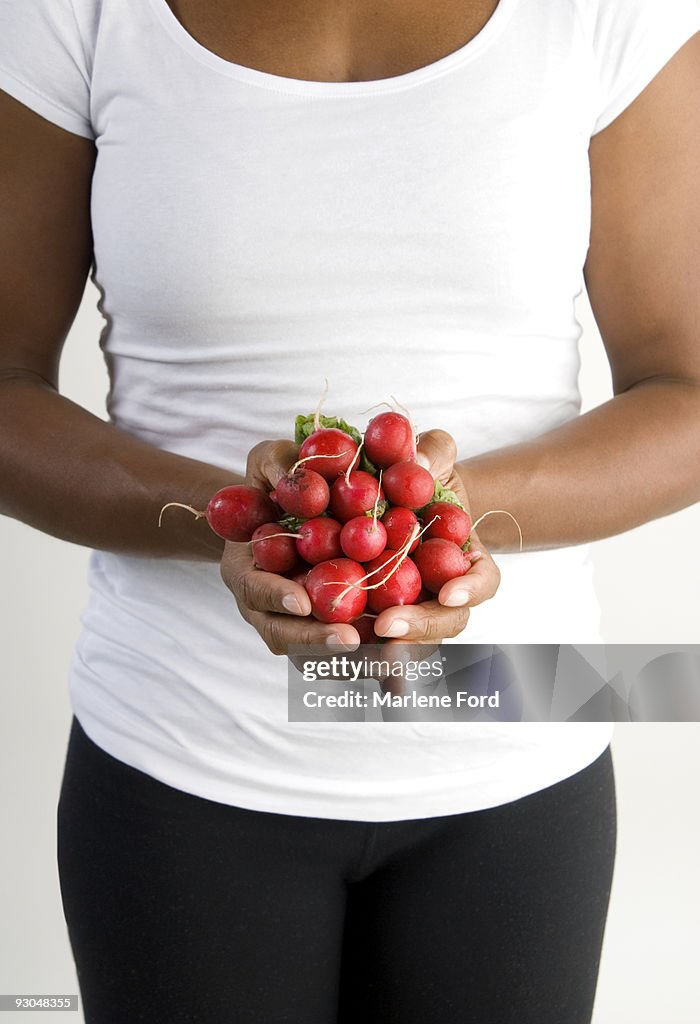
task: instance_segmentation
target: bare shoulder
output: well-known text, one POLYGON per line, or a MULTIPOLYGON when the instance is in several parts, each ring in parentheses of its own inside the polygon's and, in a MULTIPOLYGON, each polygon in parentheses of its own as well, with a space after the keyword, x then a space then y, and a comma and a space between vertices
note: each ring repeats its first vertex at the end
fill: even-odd
POLYGON ((700 33, 696 33, 681 47, 642 92, 609 126, 592 138, 590 146, 592 213, 591 236, 584 274, 592 307, 610 358, 618 391, 646 377, 669 375, 700 380, 700 346, 696 345, 700 310, 700 191, 697 180, 700 163, 700 33))
POLYGON ((54 383, 60 350, 80 302, 92 257, 92 236, 90 220, 90 196, 96 149, 93 141, 60 128, 0 89, 0 215, 3 257, 0 263, 0 370, 27 369, 54 383))

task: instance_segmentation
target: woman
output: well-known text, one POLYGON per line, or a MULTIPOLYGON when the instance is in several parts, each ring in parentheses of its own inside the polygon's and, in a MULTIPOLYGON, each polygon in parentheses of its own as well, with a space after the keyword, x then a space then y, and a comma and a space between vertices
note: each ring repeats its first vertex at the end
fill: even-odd
POLYGON ((459 478, 473 514, 504 507, 517 516, 526 541, 520 554, 508 518, 492 516, 481 527, 482 560, 427 607, 387 609, 375 623, 383 637, 511 643, 595 642, 600 639, 587 544, 697 501, 700 436, 697 269, 700 16, 693 0, 577 0, 555 5, 516 0, 447 0, 439 5, 221 2, 213 7, 169 0, 4 0, 0 8, 3 244, 9 257, 2 273, 2 511, 39 529, 92 548, 91 595, 70 674, 73 722, 58 811, 58 852, 62 896, 87 1021, 330 1022, 334 1021, 585 1023, 591 1016, 614 861, 615 807, 609 723, 288 723, 285 652, 292 642, 354 646, 357 631, 313 622, 303 587, 253 570, 249 553, 175 511, 157 528, 160 506, 174 499, 202 507, 218 486, 240 479, 273 485, 291 458, 288 439, 295 414, 315 408, 324 376, 332 382, 328 410, 351 420, 394 393, 422 429, 420 450, 437 476, 459 478), (101 292, 102 345, 111 375, 107 424, 57 394, 58 357, 89 275, 101 292), (585 280, 610 361, 615 398, 579 417, 576 298, 585 280))

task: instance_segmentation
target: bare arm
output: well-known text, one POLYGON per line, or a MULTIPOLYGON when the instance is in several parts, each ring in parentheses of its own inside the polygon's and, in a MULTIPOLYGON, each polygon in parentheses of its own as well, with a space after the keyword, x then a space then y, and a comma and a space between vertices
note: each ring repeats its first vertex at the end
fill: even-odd
POLYGON ((0 219, 3 229, 0 258, 0 512, 60 538, 93 547, 142 555, 218 561, 224 545, 203 522, 173 515, 157 528, 158 513, 163 504, 175 498, 202 508, 217 487, 238 481, 228 471, 156 448, 99 419, 58 393, 58 366, 62 348, 81 300, 93 257, 89 201, 96 149, 91 141, 54 126, 0 90, 0 219))
MULTIPOLYGON (((491 508, 506 508, 518 516, 527 549, 579 543, 608 537, 700 501, 700 187, 700 34, 695 34, 639 96, 613 123, 592 139, 590 149, 592 184, 592 230, 584 275, 591 304, 611 365, 614 399, 533 441, 508 446, 458 464, 476 516, 491 508)), ((517 550, 517 532, 506 517, 492 516, 479 525, 482 539, 494 551, 517 550)))

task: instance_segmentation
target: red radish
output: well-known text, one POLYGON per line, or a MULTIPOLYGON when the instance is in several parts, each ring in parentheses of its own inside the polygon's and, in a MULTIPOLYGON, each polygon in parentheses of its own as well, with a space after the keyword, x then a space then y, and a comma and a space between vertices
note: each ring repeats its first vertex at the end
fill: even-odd
POLYGON ((363 515, 350 520, 343 525, 340 535, 340 542, 343 552, 346 556, 359 562, 365 562, 380 555, 387 545, 387 532, 382 522, 371 517, 363 515))
POLYGON ((366 614, 352 621, 352 625, 358 632, 361 644, 377 644, 379 639, 374 630, 375 616, 366 614))
POLYGON ((368 457, 374 465, 380 468, 386 468, 398 462, 413 459, 415 454, 415 441, 413 428, 408 418, 396 412, 387 412, 375 416, 369 423, 364 436, 364 446, 368 457))
POLYGON ((333 480, 347 471, 356 455, 358 446, 349 435, 337 428, 320 428, 310 435, 301 445, 299 452, 299 459, 303 460, 306 467, 318 473, 328 481, 333 480), (323 456, 318 458, 312 458, 312 456, 323 456))
POLYGON ((305 587, 305 583, 311 568, 308 564, 298 567, 284 574, 287 579, 300 585, 305 587))
POLYGON ((229 485, 218 490, 210 499, 205 511, 198 510, 189 505, 177 502, 170 502, 161 509, 159 520, 160 525, 163 512, 166 508, 173 506, 187 509, 198 518, 206 517, 208 523, 213 532, 227 541, 240 542, 250 541, 255 530, 260 526, 271 521, 278 513, 270 498, 260 488, 244 485, 229 485))
POLYGON ((302 558, 314 565, 333 558, 342 557, 343 552, 340 544, 341 524, 329 517, 323 517, 311 518, 301 525, 297 532, 297 549, 302 558))
POLYGON ((384 472, 382 481, 385 493, 388 499, 392 504, 413 509, 421 508, 429 502, 433 496, 435 488, 435 483, 429 471, 416 463, 411 461, 402 461, 392 465, 384 472))
POLYGON ((456 504, 438 501, 429 505, 425 512, 424 518, 428 520, 437 515, 439 518, 429 525, 423 536, 424 541, 431 539, 438 538, 452 541, 461 547, 465 544, 469 537, 472 527, 469 515, 456 504))
POLYGON ((470 567, 470 559, 468 554, 462 551, 458 545, 451 541, 439 538, 434 538, 421 543, 413 557, 418 568, 425 588, 436 595, 445 583, 454 578, 464 575, 470 567))
POLYGON ((252 555, 256 566, 264 571, 279 574, 287 572, 297 565, 299 558, 294 536, 289 533, 281 531, 279 523, 267 523, 257 528, 251 540, 252 555))
MULTIPOLYGON (((386 529, 387 535, 387 547, 397 550, 404 546, 418 521, 414 512, 410 509, 403 507, 397 506, 389 509, 382 518, 382 522, 386 529)), ((409 549, 409 553, 415 550, 419 543, 418 537, 417 537, 409 549)))
POLYGON ((379 570, 371 579, 373 584, 379 583, 387 576, 386 582, 375 588, 368 590, 368 605, 373 612, 380 612, 387 608, 415 603, 421 589, 421 578, 417 568, 410 558, 405 558, 393 573, 397 560, 389 561, 397 552, 387 548, 381 555, 367 564, 364 572, 369 573, 379 570), (381 570, 385 564, 385 571, 381 570))
POLYGON ((332 514, 339 522, 344 523, 373 509, 378 498, 383 498, 383 492, 376 478, 365 471, 357 470, 336 479, 331 486, 330 495, 330 510, 332 514))
POLYGON ((364 612, 367 602, 367 592, 359 587, 352 586, 364 579, 365 569, 356 561, 342 558, 321 562, 311 569, 306 580, 305 587, 310 598, 314 617, 320 621, 328 623, 349 623, 364 612), (339 600, 339 594, 347 591, 339 600))
POLYGON ((288 513, 299 518, 310 519, 319 516, 326 510, 329 500, 329 488, 325 479, 319 473, 301 466, 279 480, 275 488, 271 493, 271 497, 288 513))

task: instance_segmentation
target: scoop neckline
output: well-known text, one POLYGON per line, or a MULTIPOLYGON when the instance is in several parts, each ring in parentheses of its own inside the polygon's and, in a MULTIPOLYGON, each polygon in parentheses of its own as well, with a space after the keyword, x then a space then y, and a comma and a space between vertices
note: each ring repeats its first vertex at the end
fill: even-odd
POLYGON ((486 49, 502 31, 518 0, 499 0, 495 10, 479 32, 461 47, 429 64, 400 75, 374 80, 335 82, 297 79, 266 72, 226 60, 198 42, 181 23, 165 0, 150 0, 151 6, 161 23, 173 40, 199 62, 218 72, 246 83, 274 91, 331 98, 389 93, 426 82, 471 61, 486 49))

